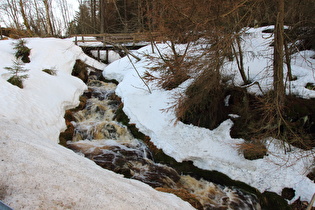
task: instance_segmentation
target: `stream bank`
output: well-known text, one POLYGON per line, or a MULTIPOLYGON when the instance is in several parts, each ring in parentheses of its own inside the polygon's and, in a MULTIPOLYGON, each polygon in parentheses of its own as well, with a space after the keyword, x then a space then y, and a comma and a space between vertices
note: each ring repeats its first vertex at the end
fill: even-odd
POLYGON ((89 90, 81 97, 81 107, 84 110, 74 110, 68 111, 68 126, 70 131, 67 136, 63 141, 65 145, 78 153, 87 157, 95 162, 102 167, 122 174, 126 177, 136 179, 142 181, 159 190, 164 191, 171 192, 190 202, 196 209, 273 209, 275 204, 282 209, 288 209, 286 201, 274 193, 267 192, 262 194, 255 189, 241 182, 234 181, 227 176, 215 171, 207 171, 196 168, 191 162, 178 163, 173 159, 165 155, 161 150, 157 150, 149 140, 149 138, 138 132, 134 125, 129 125, 128 118, 121 112, 122 108, 121 102, 115 94, 115 84, 103 82, 98 74, 92 74, 88 81, 89 90))

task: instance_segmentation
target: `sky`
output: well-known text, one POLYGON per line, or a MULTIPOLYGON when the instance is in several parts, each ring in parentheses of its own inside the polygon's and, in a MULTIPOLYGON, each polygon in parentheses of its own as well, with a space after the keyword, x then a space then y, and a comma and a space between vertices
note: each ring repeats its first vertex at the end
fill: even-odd
MULTIPOLYGON (((67 0, 67 4, 68 4, 69 8, 69 13, 71 18, 73 18, 75 14, 76 10, 77 12, 79 8, 79 0, 67 0)), ((54 15, 59 18, 61 18, 60 9, 58 7, 58 2, 61 1, 66 1, 66 0, 52 0, 53 8, 54 15)), ((4 23, 10 22, 8 17, 2 12, 0 12, 0 24, 3 28, 4 27, 7 25, 4 23)))

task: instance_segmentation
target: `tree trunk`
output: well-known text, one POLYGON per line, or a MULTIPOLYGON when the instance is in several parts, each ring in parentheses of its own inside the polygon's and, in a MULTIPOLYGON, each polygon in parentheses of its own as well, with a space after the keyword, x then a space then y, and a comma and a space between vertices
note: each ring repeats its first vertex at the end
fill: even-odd
POLYGON ((23 20, 24 25, 29 33, 31 33, 31 30, 29 22, 25 13, 23 0, 19 0, 19 4, 21 13, 23 20))
POLYGON ((238 68, 241 75, 243 81, 245 85, 249 83, 248 79, 245 73, 243 57, 243 54, 240 39, 241 39, 239 35, 237 35, 237 37, 235 39, 237 45, 238 51, 238 53, 236 49, 235 48, 234 43, 232 43, 232 49, 234 53, 235 58, 237 63, 238 68))
POLYGON ((96 0, 91 0, 90 2, 91 14, 91 18, 93 30, 93 33, 97 33, 96 22, 97 24, 96 15, 96 0))
POLYGON ((285 54, 285 61, 287 68, 287 73, 289 81, 293 81, 294 79, 292 73, 291 62, 290 51, 288 47, 288 44, 285 38, 284 42, 285 54))
POLYGON ((100 0, 99 8, 100 16, 100 33, 105 33, 105 0, 100 0))
POLYGON ((38 6, 37 1, 38 0, 34 0, 34 5, 36 12, 36 17, 35 28, 33 27, 38 35, 41 36, 43 35, 43 30, 46 30, 44 29, 46 28, 43 29, 42 25, 43 27, 45 24, 45 23, 44 19, 43 19, 38 6))
POLYGON ((277 9, 277 20, 276 20, 274 36, 275 36, 274 41, 274 49, 273 68, 274 74, 273 79, 274 79, 273 83, 275 95, 275 101, 277 108, 281 108, 278 110, 281 110, 284 104, 285 95, 285 91, 283 77, 283 71, 284 49, 283 51, 284 43, 284 0, 278 0, 277 9))
POLYGON ((43 0, 45 6, 46 16, 47 30, 49 35, 54 35, 53 26, 50 13, 50 7, 48 1, 49 0, 43 0))
POLYGON ((16 28, 19 30, 21 30, 21 29, 18 16, 19 16, 18 14, 19 12, 17 7, 16 2, 11 0, 12 1, 7 0, 8 8, 7 7, 8 14, 12 19, 16 28))
POLYGON ((124 26, 124 32, 128 33, 126 32, 128 32, 128 27, 127 12, 127 2, 128 1, 124 0, 124 24, 123 22, 124 26))
POLYGON ((60 6, 62 16, 63 20, 63 22, 65 26, 66 29, 69 29, 69 26, 70 20, 68 6, 67 1, 62 0, 58 0, 60 1, 58 2, 60 6))

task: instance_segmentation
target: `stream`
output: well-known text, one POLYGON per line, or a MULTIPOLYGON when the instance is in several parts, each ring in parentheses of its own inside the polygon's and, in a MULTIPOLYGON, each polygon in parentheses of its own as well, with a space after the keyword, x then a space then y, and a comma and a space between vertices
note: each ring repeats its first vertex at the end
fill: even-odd
POLYGON ((261 209, 260 205, 256 196, 233 187, 229 187, 212 183, 203 179, 197 179, 190 175, 185 175, 166 165, 154 161, 152 153, 147 145, 142 141, 133 137, 128 127, 117 121, 116 120, 115 114, 121 103, 119 99, 115 94, 116 85, 113 83, 100 81, 95 74, 89 77, 87 84, 89 88, 85 93, 87 99, 85 108, 74 113, 73 116, 75 120, 71 122, 74 127, 74 132, 72 140, 67 142, 67 147, 73 150, 77 153, 90 159, 103 168, 122 174, 127 178, 135 179, 143 182, 158 190, 173 193, 192 204, 197 209, 261 209))

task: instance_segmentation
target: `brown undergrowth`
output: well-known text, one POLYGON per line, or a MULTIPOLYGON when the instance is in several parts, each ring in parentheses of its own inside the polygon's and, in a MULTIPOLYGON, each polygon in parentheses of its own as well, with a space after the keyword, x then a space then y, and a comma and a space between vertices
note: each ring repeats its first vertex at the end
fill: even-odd
POLYGON ((189 79, 189 68, 195 64, 191 61, 187 61, 187 53, 180 55, 176 52, 171 55, 163 55, 159 51, 159 57, 148 56, 148 59, 152 60, 156 64, 155 67, 151 67, 145 73, 144 79, 147 81, 156 81, 158 85, 162 88, 166 90, 170 90, 175 88, 188 79, 189 79), (153 76, 154 72, 158 72, 158 76, 153 76))
POLYGON ((218 83, 214 78, 216 76, 215 73, 209 73, 207 72, 200 76, 186 91, 186 96, 179 100, 179 104, 176 110, 177 115, 178 119, 186 123, 191 123, 195 125, 212 129, 216 127, 227 118, 227 110, 224 104, 224 97, 226 90, 226 88, 218 83))
POLYGON ((213 74, 207 73, 199 77, 185 92, 186 96, 180 99, 177 109, 177 115, 178 119, 185 123, 207 128, 213 129, 220 125, 223 121, 230 118, 228 114, 235 114, 240 117, 231 118, 234 124, 231 130, 231 136, 234 138, 241 138, 245 139, 245 143, 237 146, 247 159, 254 159, 261 158, 267 153, 267 149, 264 144, 267 138, 272 137, 281 140, 285 151, 290 151, 292 145, 299 148, 306 150, 312 149, 315 145, 315 99, 304 99, 293 96, 286 96, 285 103, 281 111, 280 122, 277 118, 277 110, 273 99, 274 97, 272 91, 262 96, 256 96, 247 92, 245 88, 229 86, 223 83, 217 84, 213 82, 213 74))
POLYGON ((288 147, 283 143, 284 150, 289 151, 290 149, 290 145, 292 145, 306 150, 311 149, 315 146, 315 100, 309 99, 304 99, 292 96, 286 96, 284 106, 280 116, 281 118, 280 123, 277 117, 277 112, 276 107, 273 101, 273 94, 272 92, 264 96, 251 96, 248 94, 244 95, 247 99, 244 105, 244 101, 239 101, 231 105, 232 110, 234 109, 240 117, 233 120, 234 121, 234 125, 231 131, 231 137, 240 137, 249 140, 258 139, 262 140, 269 137, 273 137, 288 143, 288 147))

